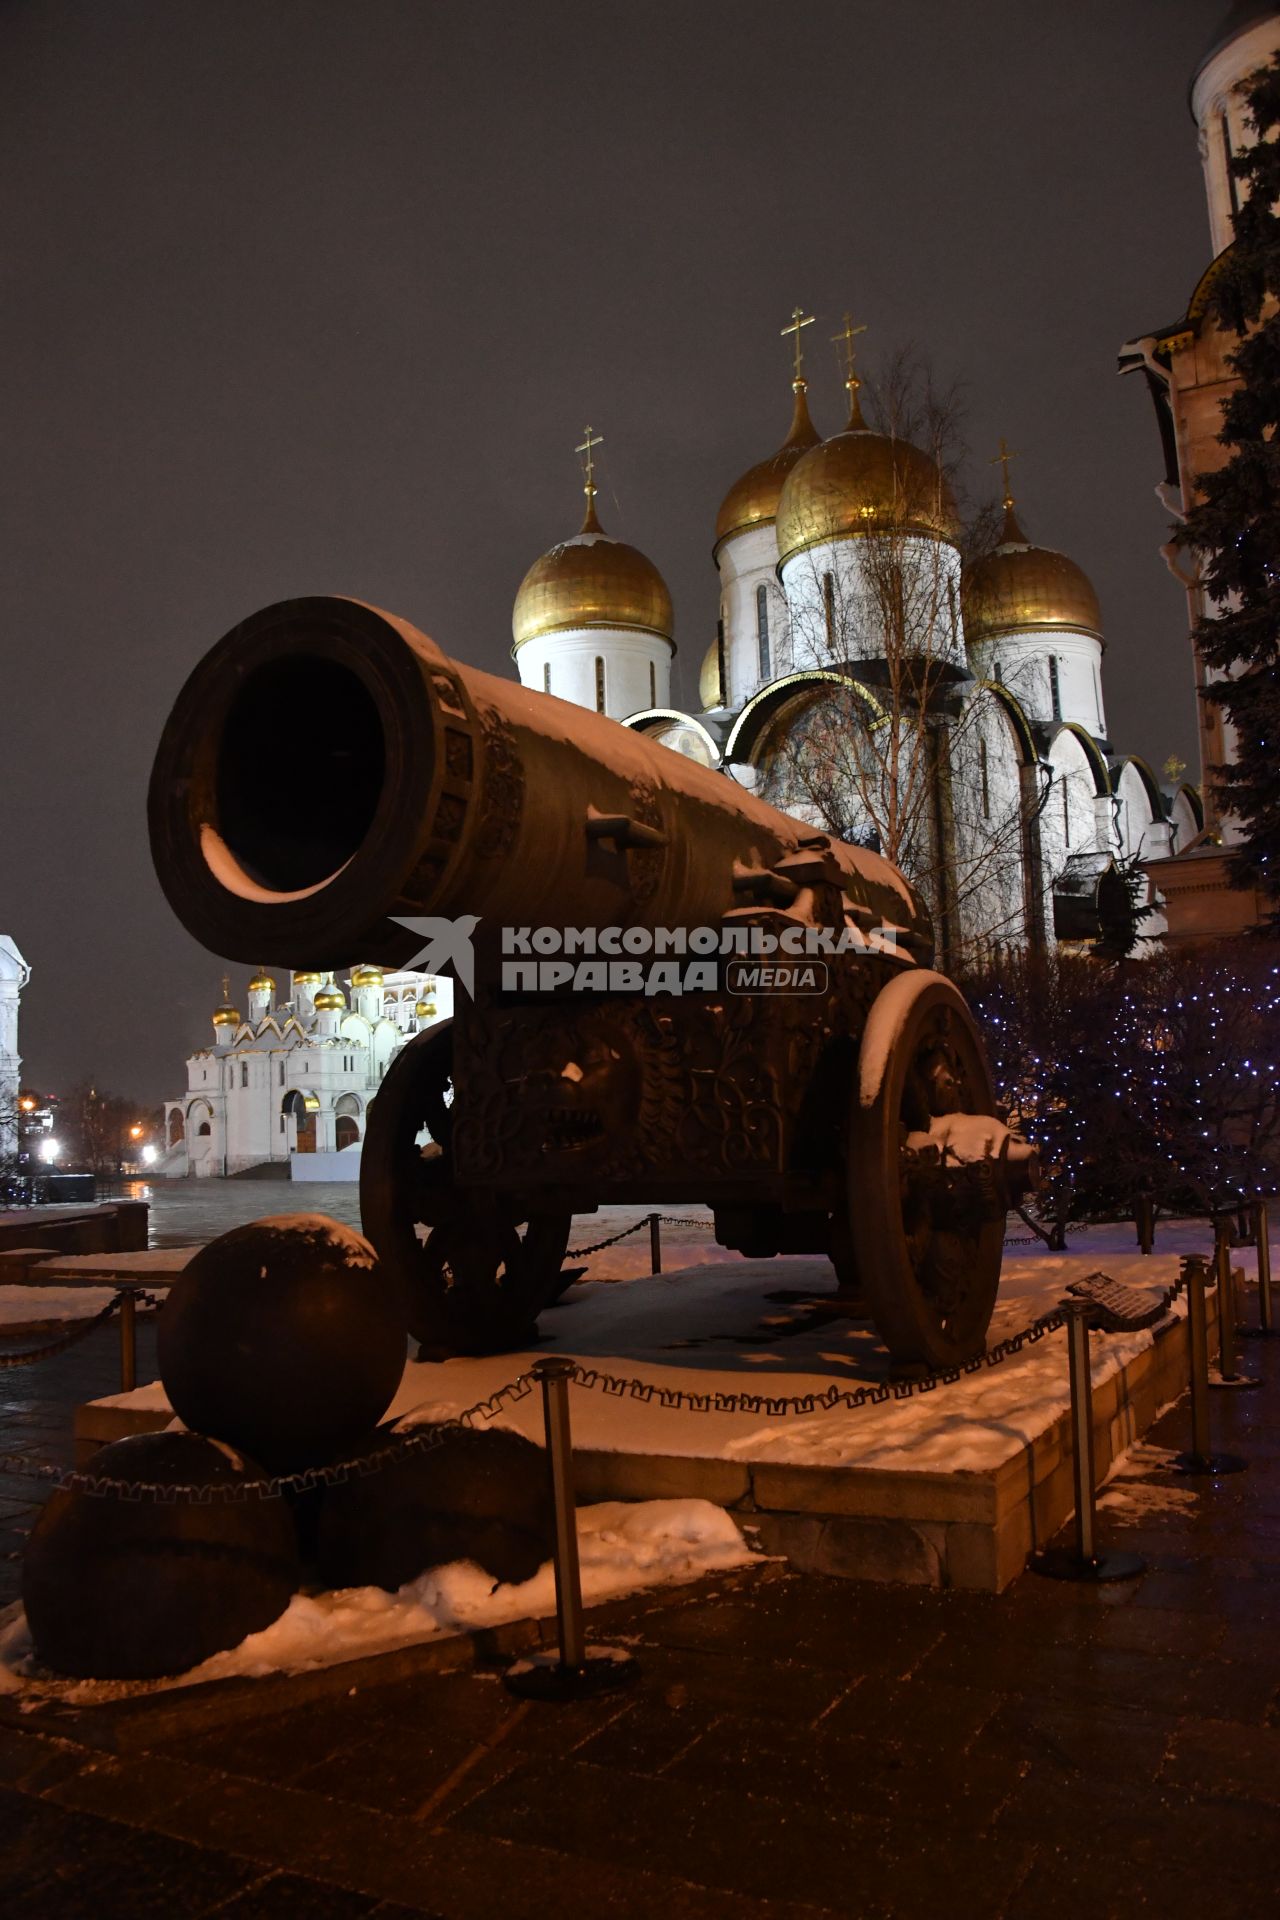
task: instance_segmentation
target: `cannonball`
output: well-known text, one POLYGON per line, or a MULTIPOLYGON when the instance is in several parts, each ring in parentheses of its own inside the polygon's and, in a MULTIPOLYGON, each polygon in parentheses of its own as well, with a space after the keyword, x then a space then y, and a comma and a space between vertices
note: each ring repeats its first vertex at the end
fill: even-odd
MULTIPOLYGON (((461 1560, 473 1561, 503 1584, 527 1581, 552 1554, 553 1516, 544 1451, 512 1432, 443 1428, 432 1447, 408 1449, 390 1464, 321 1490, 315 1537, 317 1572, 325 1587, 378 1586, 394 1591, 429 1568, 461 1560)), ((367 1452, 384 1447, 393 1436, 385 1429, 368 1440, 367 1452)))
POLYGON ((159 1322, 159 1372, 172 1407, 188 1428, 226 1441, 276 1471, 291 1471, 332 1461, 383 1417, 399 1385, 406 1359, 407 1333, 401 1297, 368 1242, 352 1230, 320 1215, 270 1217, 230 1231, 198 1252, 173 1286, 159 1322))
MULTIPOLYGON (((163 1502, 58 1488, 46 1502, 31 1533, 22 1568, 22 1599, 40 1661, 59 1673, 102 1679, 146 1679, 183 1672, 271 1624, 286 1607, 301 1578, 293 1526, 284 1500, 253 1496, 243 1501, 163 1502)), ((125 1481, 219 1489, 262 1474, 262 1469, 195 1433, 165 1432, 126 1437, 95 1452, 87 1472, 125 1481)))

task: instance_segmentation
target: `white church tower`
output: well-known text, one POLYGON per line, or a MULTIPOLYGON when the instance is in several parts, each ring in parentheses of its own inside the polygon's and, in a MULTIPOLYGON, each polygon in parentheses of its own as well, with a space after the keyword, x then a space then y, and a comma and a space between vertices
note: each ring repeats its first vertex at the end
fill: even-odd
POLYGON ((1280 48, 1280 9, 1264 0, 1236 0, 1213 34, 1198 63, 1191 86, 1190 105, 1196 123, 1207 198, 1212 252, 1216 258, 1232 242, 1242 186, 1231 175, 1228 163, 1232 155, 1256 141, 1256 132, 1247 122, 1239 84, 1259 68, 1264 67, 1280 48))
POLYGON ((18 1148, 18 1098, 20 1082, 21 1058, 18 1048, 18 1027, 20 996, 30 977, 30 969, 10 935, 0 935, 0 1166, 16 1156, 18 1148))
POLYGON ((588 428, 578 452, 584 454, 586 511, 579 533, 553 547, 531 566, 517 594, 513 615, 513 655, 523 684, 617 719, 670 704, 671 661, 674 653, 672 601, 663 579, 646 555, 603 532, 595 507, 594 450, 603 440, 588 428))

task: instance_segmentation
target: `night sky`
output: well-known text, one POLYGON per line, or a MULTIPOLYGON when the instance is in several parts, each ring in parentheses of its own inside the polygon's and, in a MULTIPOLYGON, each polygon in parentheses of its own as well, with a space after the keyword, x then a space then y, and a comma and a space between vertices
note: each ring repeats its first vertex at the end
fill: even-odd
MULTIPOLYGON (((223 967, 179 930, 151 874, 143 812, 151 757, 168 708, 196 658, 247 611, 294 593, 349 592, 407 616, 463 660, 510 673, 510 604, 527 565, 577 524, 581 502, 573 449, 587 420, 603 433, 600 516, 659 565, 676 602, 677 698, 690 703, 716 614, 713 519, 727 485, 783 438, 791 412, 783 323, 798 301, 816 315, 810 401, 824 432, 843 423, 833 334, 846 307, 867 324, 865 364, 910 341, 966 384, 975 487, 996 491, 987 460, 1002 432, 1021 453, 1014 482, 1029 535, 1082 563, 1103 599, 1109 729, 1118 748, 1194 761, 1194 714, 1183 596, 1163 568, 1159 438, 1143 383, 1114 371, 1123 340, 1180 316, 1210 252, 1187 80, 1226 0, 836 0, 436 5, 433 0, 0 1, 0 922, 35 968, 20 1031, 28 1081, 54 1092, 81 1078, 151 1101, 183 1090, 185 1054, 208 1041, 223 967)), ((308 806, 308 751, 281 713, 280 744, 308 806)))

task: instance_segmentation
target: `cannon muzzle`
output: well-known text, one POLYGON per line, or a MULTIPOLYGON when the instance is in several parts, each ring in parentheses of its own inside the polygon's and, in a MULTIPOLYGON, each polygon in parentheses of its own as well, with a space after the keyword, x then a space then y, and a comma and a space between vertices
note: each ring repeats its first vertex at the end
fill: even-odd
POLYGON ((207 948, 241 960, 328 969, 365 961, 402 965, 422 947, 421 937, 397 923, 405 917, 478 915, 484 927, 716 927, 734 910, 767 905, 825 919, 895 927, 913 958, 928 958, 932 937, 923 903, 889 863, 769 807, 732 781, 606 718, 453 661, 409 624, 352 599, 320 597, 280 603, 252 616, 220 641, 190 674, 164 730, 150 781, 149 814, 153 858, 162 886, 178 918, 207 948))

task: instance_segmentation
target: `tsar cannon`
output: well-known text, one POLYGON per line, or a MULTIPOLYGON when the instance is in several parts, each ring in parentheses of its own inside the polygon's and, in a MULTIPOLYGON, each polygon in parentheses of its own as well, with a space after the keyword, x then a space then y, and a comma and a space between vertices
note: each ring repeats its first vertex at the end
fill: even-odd
POLYGON ((998 1286, 1006 1209, 1031 1178, 1031 1151, 1000 1122, 976 1025, 955 985, 930 967, 933 938, 924 905, 891 864, 769 807, 732 781, 605 718, 457 663, 407 623, 351 599, 315 598, 275 604, 235 628, 195 667, 163 731, 148 808, 156 872, 179 919, 209 949, 252 963, 276 956, 301 969, 406 965, 423 952, 425 919, 473 951, 472 991, 459 981, 453 1015, 405 1044, 370 1107, 360 1175, 364 1230, 407 1289, 414 1333, 434 1353, 494 1350, 527 1340, 538 1312, 561 1291, 571 1217, 607 1203, 709 1204, 720 1243, 755 1258, 793 1252, 828 1254, 851 1312, 861 1300, 897 1362, 949 1365, 981 1353, 998 1286))

